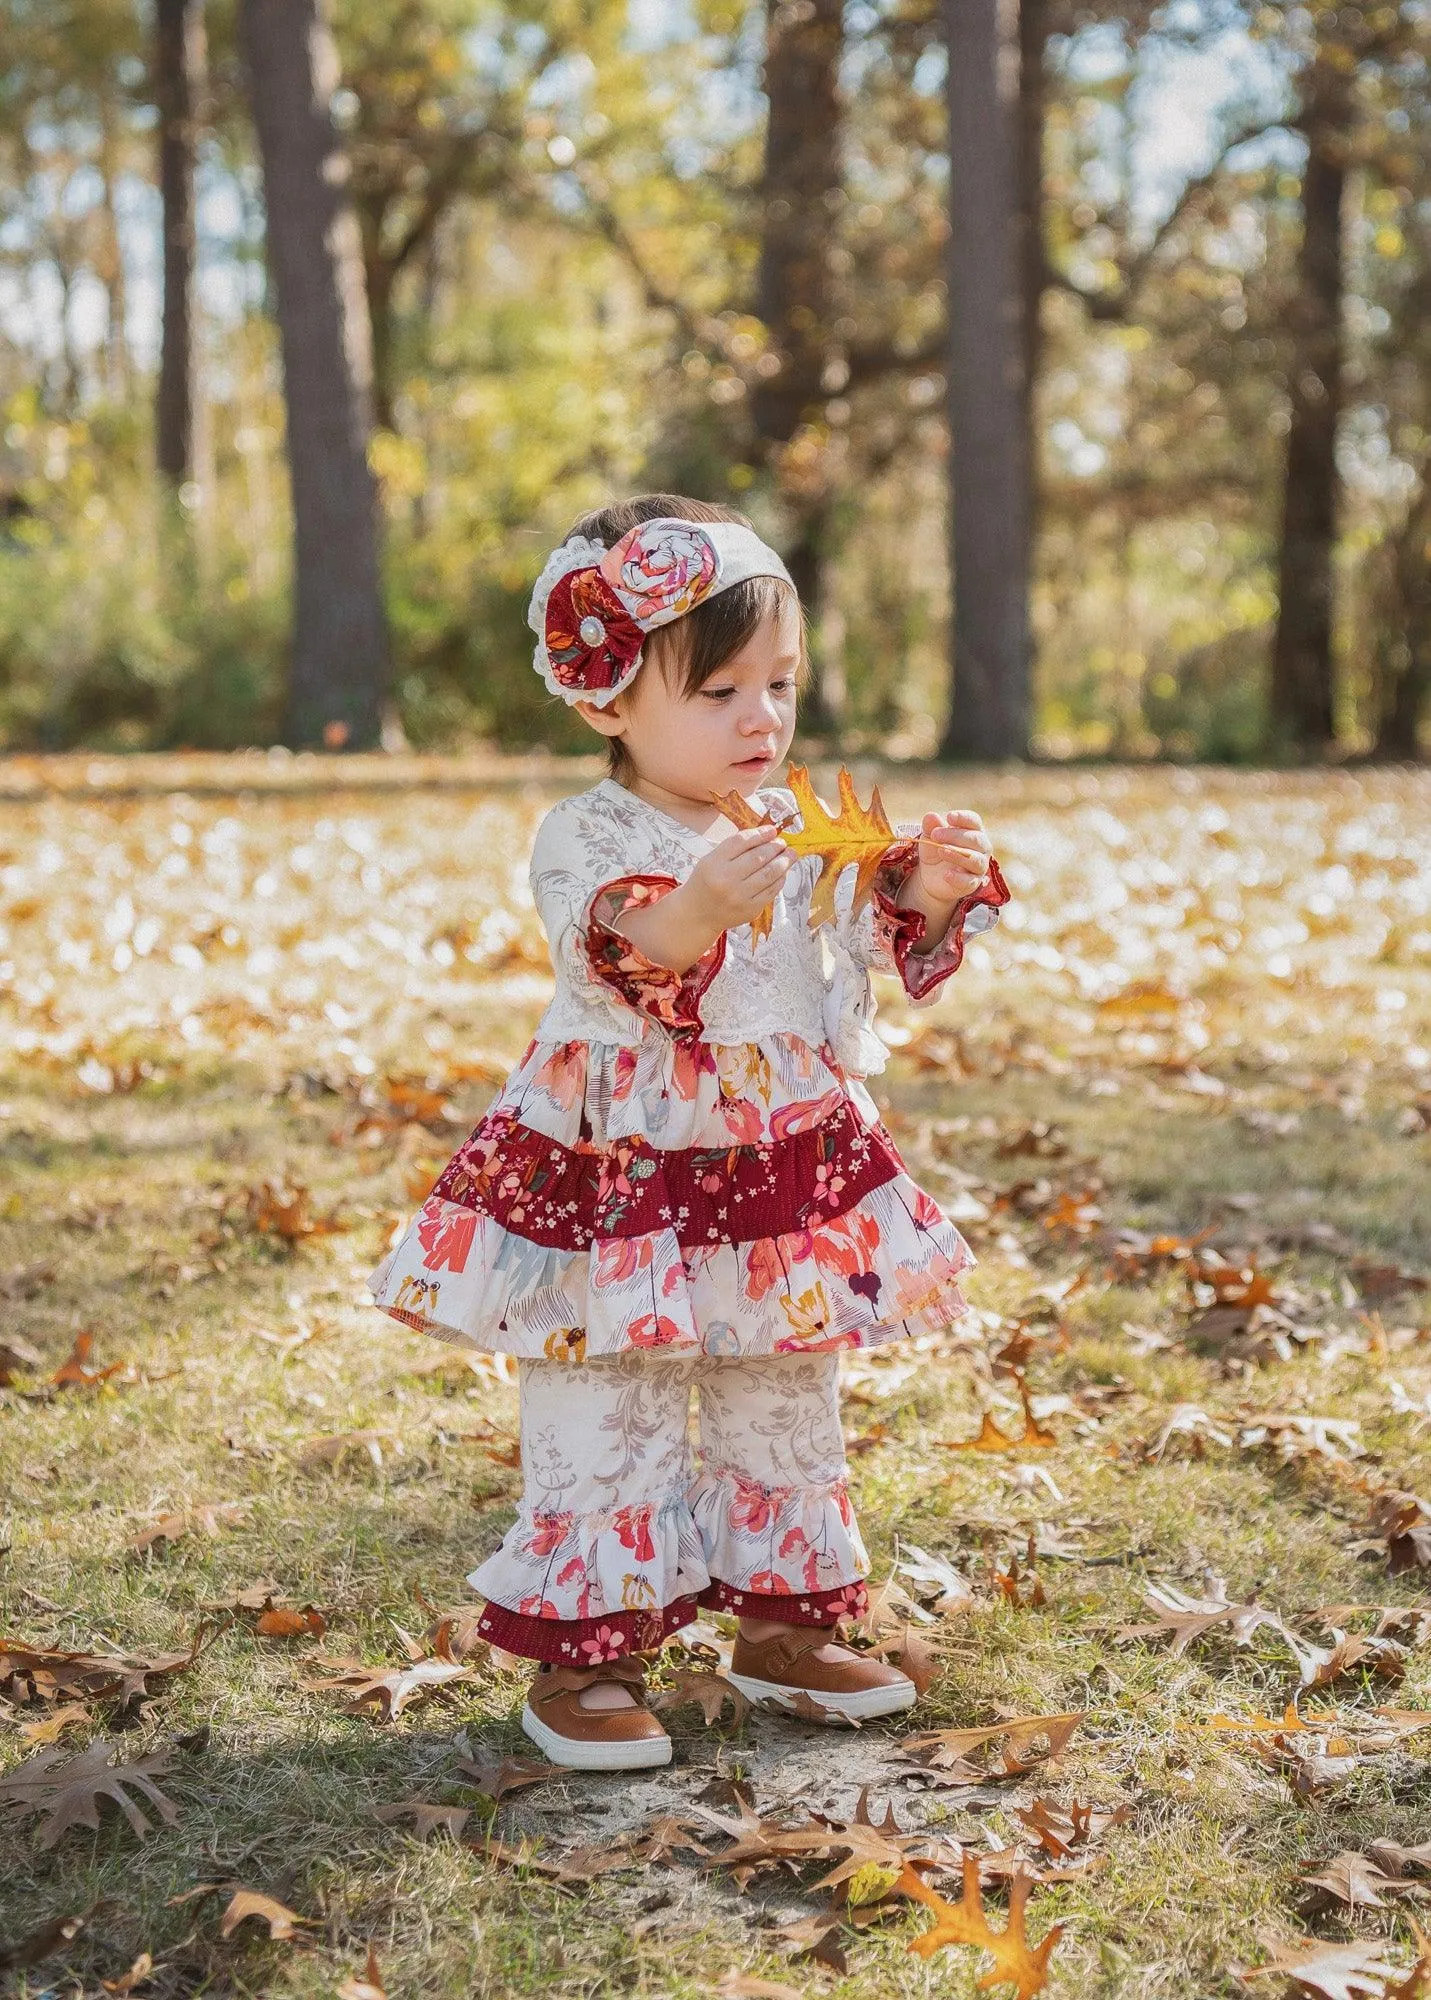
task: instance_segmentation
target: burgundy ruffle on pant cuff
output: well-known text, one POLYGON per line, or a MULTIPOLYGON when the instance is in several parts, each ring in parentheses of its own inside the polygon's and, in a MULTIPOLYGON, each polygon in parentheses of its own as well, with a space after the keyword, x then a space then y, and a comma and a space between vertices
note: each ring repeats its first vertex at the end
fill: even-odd
POLYGON ((579 1620, 558 1620, 514 1612, 489 1600, 478 1621, 478 1636, 508 1653, 545 1663, 592 1667, 630 1654, 656 1650, 673 1632, 694 1621, 702 1607, 793 1625, 830 1626, 843 1616, 860 1616, 866 1608, 867 1592, 862 1581, 820 1593, 760 1594, 713 1581, 705 1590, 653 1611, 625 1611, 579 1620))

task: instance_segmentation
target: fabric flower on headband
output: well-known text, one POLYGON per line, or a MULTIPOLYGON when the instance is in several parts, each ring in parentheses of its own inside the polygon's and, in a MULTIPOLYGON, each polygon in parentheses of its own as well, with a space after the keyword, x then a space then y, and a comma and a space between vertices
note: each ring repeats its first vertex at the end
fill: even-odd
POLYGON ((770 575, 794 587, 782 561, 748 526, 730 522, 696 523, 673 517, 661 517, 638 524, 609 549, 599 542, 575 536, 553 552, 536 584, 528 611, 528 623, 537 635, 533 664, 552 693, 569 703, 583 699, 603 707, 630 682, 639 666, 646 634, 682 616, 713 595, 753 576, 770 575))

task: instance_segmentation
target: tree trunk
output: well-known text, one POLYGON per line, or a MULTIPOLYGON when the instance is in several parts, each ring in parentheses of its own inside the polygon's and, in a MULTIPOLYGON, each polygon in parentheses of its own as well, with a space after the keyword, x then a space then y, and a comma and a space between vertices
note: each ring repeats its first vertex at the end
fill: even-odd
POLYGON ((115 197, 116 182, 121 172, 114 102, 106 90, 100 105, 101 136, 99 161, 101 184, 100 194, 101 234, 97 268, 106 293, 105 385, 107 394, 118 403, 127 402, 130 386, 130 356, 127 333, 127 297, 126 272, 119 233, 115 197))
POLYGON ((1326 750, 1334 738, 1333 653, 1334 568, 1340 493, 1335 451, 1343 389, 1343 201, 1346 178, 1346 149, 1352 114, 1350 85, 1343 69, 1318 57, 1308 77, 1300 126, 1309 146, 1302 191, 1303 234, 1297 262, 1296 287, 1286 317, 1291 346, 1288 387, 1289 409, 1278 576, 1278 615, 1273 648, 1269 708, 1270 748, 1312 755, 1326 750))
POLYGON ((1028 409, 1024 376, 1023 273, 1019 253, 1020 180, 1017 135, 1019 49, 1013 0, 942 0, 949 63, 947 91, 950 141, 949 338, 947 384, 951 488, 951 707, 939 754, 945 757, 1018 758, 1027 755, 1030 705, 1030 652, 1028 619, 1029 467, 1028 409))
MULTIPOLYGON (((1045 284, 1043 166, 1047 89, 1045 68, 1047 44, 1051 31, 1051 0, 1020 0, 1019 11, 1019 222, 1023 301, 1024 390, 1028 413, 1028 434, 1031 442, 1038 435, 1034 405, 1041 371, 1042 344, 1041 307, 1045 284)), ((1037 469, 1030 456, 1031 514, 1036 500, 1037 469)))
POLYGON ((389 649, 380 580, 376 496, 366 454, 370 423, 371 352, 358 226, 346 199, 346 169, 329 104, 338 79, 337 57, 321 0, 241 0, 240 15, 264 173, 268 248, 280 329, 295 532, 295 620, 286 734, 290 744, 356 749, 377 746, 389 676, 389 649))
POLYGON ((158 114, 159 162, 163 247, 163 292, 160 366, 156 405, 156 461, 161 475, 176 489, 192 479, 195 460, 194 414, 196 391, 195 328, 193 298, 196 249, 194 184, 198 109, 205 70, 205 33, 201 0, 156 0, 153 89, 158 114))
POLYGON ((1381 613, 1395 628, 1383 636, 1381 649, 1384 662, 1395 656, 1394 671, 1385 674, 1376 745, 1377 756, 1412 761, 1420 758, 1420 723, 1431 708, 1431 468, 1427 468, 1420 493, 1396 541, 1393 553, 1392 589, 1381 613))
POLYGON ((785 471, 785 449, 806 424, 824 425, 824 373, 832 352, 833 280, 829 255, 842 188, 840 71, 843 48, 843 0, 769 0, 764 77, 768 108, 763 167, 761 239, 756 306, 780 365, 777 373, 758 378, 752 397, 752 416, 761 455, 774 469, 794 525, 791 572, 800 587, 812 638, 812 680, 804 704, 805 725, 820 735, 839 732, 842 689, 837 673, 822 672, 821 637, 829 500, 826 476, 806 463, 785 471))

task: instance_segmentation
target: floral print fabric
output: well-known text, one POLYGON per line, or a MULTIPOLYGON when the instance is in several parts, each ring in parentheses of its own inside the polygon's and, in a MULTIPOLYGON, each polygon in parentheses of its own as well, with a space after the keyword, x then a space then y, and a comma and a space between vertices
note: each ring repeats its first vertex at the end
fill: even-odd
POLYGON ((531 871, 557 974, 557 994, 517 1068, 369 1282, 378 1306, 406 1324, 450 1341, 527 1358, 599 1358, 649 1350, 723 1357, 819 1352, 948 1328, 965 1309, 958 1278, 973 1260, 959 1232, 908 1175, 865 1087, 839 1053, 869 1034, 868 964, 904 964, 907 984, 925 991, 958 964, 964 931, 1008 894, 996 873, 927 958, 914 953, 924 919, 893 901, 917 851, 911 839, 890 854, 872 908, 811 933, 806 919, 815 863, 790 869, 771 937, 753 948, 747 925, 727 934, 683 976, 653 963, 619 929, 622 912, 671 892, 712 843, 607 781, 546 816, 531 871), (552 1029, 572 1019, 589 1032, 557 1036, 552 1029))
POLYGON ((699 1034, 702 1026, 699 1005, 701 995, 721 966, 725 948, 724 934, 683 975, 652 960, 616 927, 623 914, 651 905, 679 886, 674 877, 640 875, 623 877, 601 888, 593 898, 585 935, 586 951, 593 973, 612 987, 629 1006, 674 1036, 686 1039, 699 1034))
POLYGON ((562 1663, 592 1665, 653 1645, 706 1604, 794 1623, 827 1624, 862 1605, 867 1558, 848 1500, 834 1355, 742 1360, 632 1356, 590 1365, 523 1363, 520 1373, 523 1498, 516 1521, 497 1551, 467 1579, 489 1600, 481 1631, 508 1650, 562 1663), (693 1468, 687 1429, 692 1388, 698 1397, 701 1464, 693 1468))

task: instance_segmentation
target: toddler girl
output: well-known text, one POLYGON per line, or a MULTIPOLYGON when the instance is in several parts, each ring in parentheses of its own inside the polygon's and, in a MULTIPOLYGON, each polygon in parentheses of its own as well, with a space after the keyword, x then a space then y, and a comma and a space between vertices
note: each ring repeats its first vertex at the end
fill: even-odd
POLYGON ((408 1326, 518 1359, 524 1492, 515 1525, 469 1580, 487 1599, 478 1630, 500 1647, 538 1662, 522 1718, 525 1731, 553 1760, 583 1769, 665 1764, 672 1745, 645 1701, 643 1656, 709 1605, 738 1615, 730 1678, 748 1695, 835 1719, 886 1715, 914 1702, 909 1678, 834 1641, 837 1619, 863 1609, 866 1556, 849 1504, 837 1389, 838 1352, 953 1324, 970 1250, 936 1204, 908 1175, 861 1079, 882 1066, 868 970, 896 971, 914 1000, 934 992, 1009 896, 975 813, 930 814, 883 859, 871 902, 852 912, 853 870, 841 877, 833 922, 808 926, 817 859, 796 859, 769 825, 736 832, 712 798, 735 791, 782 822, 798 816, 794 797, 771 782, 791 743, 804 656, 801 608, 782 561, 735 512, 658 494, 586 516, 547 562, 530 603, 537 671, 608 743, 611 775, 549 811, 537 832, 530 881, 556 969, 556 993, 508 1082, 371 1282, 377 1304, 408 1326), (693 1474, 686 1430, 691 1388, 698 1392, 701 1465, 693 1474))

